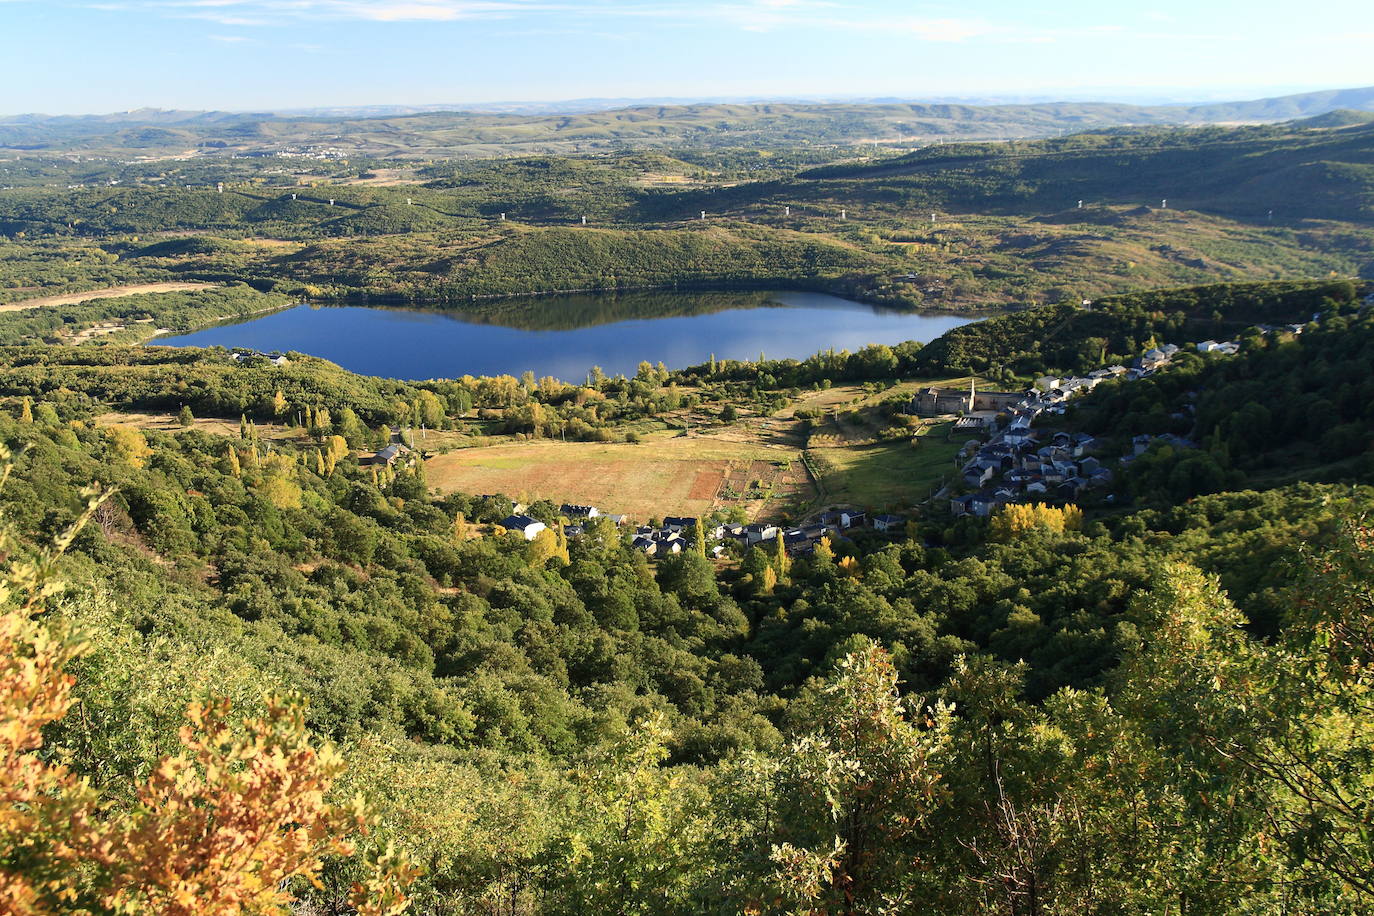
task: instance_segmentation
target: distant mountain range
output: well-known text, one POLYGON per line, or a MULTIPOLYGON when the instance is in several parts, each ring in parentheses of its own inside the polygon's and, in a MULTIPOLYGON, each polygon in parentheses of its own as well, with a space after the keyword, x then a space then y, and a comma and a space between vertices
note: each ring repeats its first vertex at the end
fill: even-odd
POLYGON ((464 110, 426 106, 390 106, 286 112, 185 111, 146 109, 101 115, 53 116, 34 114, 0 117, 0 149, 16 153, 157 156, 188 153, 269 155, 329 152, 356 156, 426 158, 543 153, 576 153, 628 148, 721 147, 873 143, 914 146, 942 139, 962 141, 1041 138, 1092 129, 1148 126, 1265 123, 1330 116, 1345 125, 1374 109, 1374 87, 1297 94, 1256 100, 1186 105, 1139 105, 1099 102, 1047 102, 981 105, 957 102, 739 102, 647 103, 643 100, 601 100, 466 106, 464 110))

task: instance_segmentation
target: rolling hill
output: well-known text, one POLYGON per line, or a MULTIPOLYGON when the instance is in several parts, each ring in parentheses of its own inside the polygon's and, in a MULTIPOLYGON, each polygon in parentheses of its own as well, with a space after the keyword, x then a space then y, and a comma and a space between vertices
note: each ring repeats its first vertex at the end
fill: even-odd
POLYGON ((425 111, 399 115, 323 117, 273 113, 200 112, 141 110, 115 115, 73 116, 19 115, 0 119, 0 150, 33 154, 75 153, 144 156, 200 152, 207 155, 305 153, 384 157, 440 158, 518 153, 571 153, 624 148, 789 146, 814 143, 919 145, 936 139, 975 140, 1050 137, 1066 132, 1124 126, 1259 123, 1317 116, 1339 109, 1374 110, 1374 87, 1293 95, 1259 100, 1187 106, 1158 106, 1073 102, 985 105, 946 103, 786 103, 655 105, 553 114, 525 114, 484 111, 425 111))
POLYGON ((1039 141, 931 146, 900 157, 826 166, 801 172, 789 179, 677 194, 668 192, 645 199, 646 210, 688 212, 699 209, 740 214, 802 203, 868 213, 895 213, 913 210, 1042 215, 1076 207, 1078 201, 1092 205, 1159 206, 1166 198, 1170 206, 1250 219, 1329 219, 1374 221, 1374 125, 1356 122, 1353 126, 1327 129, 1275 126, 1240 128, 1179 128, 1128 132, 1107 131, 1039 141))

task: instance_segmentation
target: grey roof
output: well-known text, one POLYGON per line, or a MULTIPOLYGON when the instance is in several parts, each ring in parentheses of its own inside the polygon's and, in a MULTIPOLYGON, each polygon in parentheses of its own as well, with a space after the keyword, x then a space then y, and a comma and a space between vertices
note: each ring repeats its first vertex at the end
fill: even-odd
POLYGON ((381 449, 376 452, 374 457, 381 460, 389 461, 403 454, 409 453, 410 449, 398 443, 392 443, 381 449))

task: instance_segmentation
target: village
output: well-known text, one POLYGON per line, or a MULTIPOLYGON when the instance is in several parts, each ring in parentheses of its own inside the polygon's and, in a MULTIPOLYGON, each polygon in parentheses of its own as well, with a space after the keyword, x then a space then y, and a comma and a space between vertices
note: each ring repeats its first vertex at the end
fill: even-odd
MULTIPOLYGON (((1036 379, 1032 389, 1024 393, 970 391, 962 396, 967 406, 955 428, 990 432, 988 440, 970 439, 960 453, 960 484, 950 490, 970 488, 970 492, 946 493, 952 515, 987 518, 1009 503, 1069 504, 1078 502, 1091 491, 1109 489, 1115 477, 1098 439, 1086 433, 1047 429, 1045 420, 1065 414, 1070 401, 1113 379, 1131 383, 1167 369, 1182 350, 1177 344, 1149 348, 1128 367, 1116 364, 1096 369, 1082 376, 1047 376, 1036 379)), ((1180 449, 1197 448, 1196 443, 1180 435, 1133 435, 1127 454, 1116 457, 1117 470, 1126 466, 1158 442, 1180 449)), ((948 405, 952 393, 932 389, 919 394, 912 408, 919 412, 948 405)), ((1207 340, 1194 345, 1197 352, 1232 356, 1240 351, 1239 342, 1207 340)), ((1283 331, 1299 335, 1304 325, 1278 327, 1260 326, 1261 333, 1283 331)))
MULTIPOLYGON (((791 556, 810 555, 823 540, 845 538, 856 530, 868 528, 883 533, 902 530, 907 522, 904 517, 885 514, 869 518, 867 513, 857 510, 834 510, 821 513, 816 520, 800 528, 764 522, 744 524, 704 520, 692 517, 668 516, 657 522, 634 527, 630 542, 632 548, 650 557, 666 557, 696 548, 700 539, 705 541, 703 553, 718 559, 728 556, 732 544, 742 552, 756 545, 776 549, 780 538, 783 549, 791 556)), ((605 519, 618 528, 628 528, 630 521, 626 516, 602 512, 595 506, 563 505, 559 507, 560 518, 566 522, 561 530, 566 537, 580 537, 586 533, 586 523, 593 519, 605 519)), ((533 540, 549 527, 526 513, 529 508, 515 502, 512 506, 512 514, 499 523, 499 528, 520 534, 525 540, 533 540)))

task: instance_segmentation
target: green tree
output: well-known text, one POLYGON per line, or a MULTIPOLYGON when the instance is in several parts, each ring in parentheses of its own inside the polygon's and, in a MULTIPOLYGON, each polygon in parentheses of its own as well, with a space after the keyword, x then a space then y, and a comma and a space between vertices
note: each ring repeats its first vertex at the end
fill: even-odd
POLYGON ((780 755, 751 755, 726 774, 714 836, 729 849, 730 872, 724 876, 737 907, 744 911, 848 914, 914 911, 920 904, 909 896, 912 862, 921 861, 922 830, 945 796, 942 779, 950 712, 941 705, 923 709, 899 696, 896 671, 887 653, 873 645, 845 657, 825 684, 800 701, 797 735, 780 755))
POLYGON ((683 773, 663 766, 667 756, 666 741, 670 736, 665 719, 656 715, 627 729, 625 734, 578 769, 574 777, 578 796, 552 846, 551 893, 547 909, 552 914, 614 913, 621 914, 657 914, 686 911, 692 899, 704 849, 703 820, 697 812, 703 800, 683 773))
POLYGON ((339 412, 338 419, 334 427, 338 435, 342 437, 351 448, 360 448, 364 446, 370 435, 370 431, 360 420, 355 411, 345 406, 339 412))
MULTIPOLYGON (((1337 912, 1374 903, 1374 847, 1368 836, 1369 793, 1363 788, 1374 753, 1370 676, 1374 669, 1368 584, 1374 577, 1369 529, 1351 521, 1334 547, 1313 558, 1290 592, 1293 616, 1277 645, 1262 644, 1243 632, 1244 618, 1222 593, 1216 581, 1183 564, 1170 564, 1137 605, 1142 637, 1119 673, 1125 707, 1172 756, 1173 770, 1162 775, 1192 804, 1192 815, 1210 845, 1225 842, 1234 860, 1232 893, 1252 904, 1283 892, 1315 909, 1337 912)), ((1196 895, 1217 893, 1198 875, 1196 895)), ((1200 867, 1215 869, 1216 863, 1203 860, 1200 867)))

